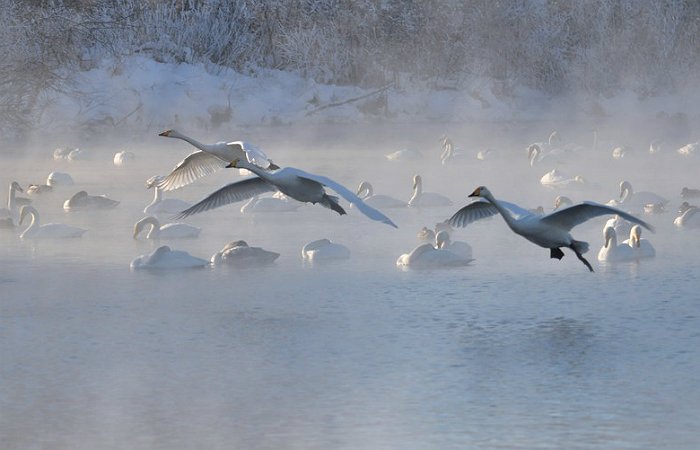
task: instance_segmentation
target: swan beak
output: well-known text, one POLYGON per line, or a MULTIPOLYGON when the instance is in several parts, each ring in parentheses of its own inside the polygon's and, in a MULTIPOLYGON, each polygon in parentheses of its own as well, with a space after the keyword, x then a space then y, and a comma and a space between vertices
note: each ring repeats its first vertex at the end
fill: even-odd
POLYGON ((481 193, 481 187, 479 187, 475 189, 468 197, 479 197, 481 193))
POLYGON ((171 130, 167 130, 163 132, 158 135, 164 137, 169 137, 171 132, 173 131, 171 130))
POLYGON ((239 159, 234 159, 230 164, 225 167, 228 168, 237 168, 237 165, 239 161, 239 159))

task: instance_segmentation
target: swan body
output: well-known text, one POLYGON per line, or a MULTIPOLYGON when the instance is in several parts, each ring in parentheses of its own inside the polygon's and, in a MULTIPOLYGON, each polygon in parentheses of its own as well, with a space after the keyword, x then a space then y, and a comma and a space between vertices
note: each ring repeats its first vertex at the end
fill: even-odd
POLYGON ((367 204, 373 207, 389 209, 394 208, 404 208, 409 205, 406 202, 387 195, 379 194, 374 194, 372 185, 368 181, 363 181, 358 187, 356 194, 359 197, 367 204))
POLYGON ((617 235, 614 228, 609 226, 605 226, 604 231, 604 246, 598 251, 598 261, 613 262, 630 261, 635 259, 634 251, 628 244, 622 244, 618 245, 617 240, 617 235))
POLYGON ((152 269, 157 270, 178 269, 203 267, 209 264, 209 261, 195 257, 184 251, 172 250, 167 246, 161 246, 151 253, 138 256, 138 257, 131 261, 130 266, 131 270, 152 269))
POLYGON ((183 223, 170 223, 161 225, 157 218, 152 216, 148 216, 135 223, 134 230, 133 234, 134 240, 146 227, 150 226, 150 229, 146 235, 146 239, 167 239, 190 238, 195 238, 199 236, 202 228, 183 223))
POLYGON ((421 159, 423 156, 421 152, 417 150, 413 149, 402 149, 386 155, 385 154, 386 159, 390 161, 401 161, 408 160, 413 161, 421 159))
POLYGON ((122 166, 127 164, 131 161, 135 159, 135 153, 128 151, 125 150, 115 153, 113 160, 114 166, 122 166))
POLYGON ((27 188, 26 193, 29 195, 40 195, 46 193, 52 192, 53 191, 53 187, 49 185, 45 184, 30 184, 27 188))
POLYGON ((590 202, 584 202, 541 216, 536 215, 514 204, 497 200, 485 186, 479 186, 469 197, 480 197, 484 200, 475 201, 457 211, 448 221, 454 226, 463 227, 474 221, 500 213, 506 223, 512 231, 539 246, 550 249, 550 257, 560 259, 565 255, 560 248, 565 247, 572 250, 580 261, 592 272, 593 268, 583 255, 588 249, 588 243, 575 240, 569 232, 572 228, 594 217, 610 214, 617 214, 626 219, 643 226, 648 229, 654 230, 649 224, 627 213, 608 206, 590 202))
POLYGON ((291 199, 285 195, 278 192, 270 197, 261 197, 255 196, 253 197, 241 207, 240 212, 246 214, 267 213, 271 213, 295 211, 300 208, 303 204, 295 200, 291 199))
POLYGON ((687 157, 692 156, 694 156, 700 149, 700 141, 692 143, 691 143, 684 146, 678 149, 677 152, 679 155, 687 157))
POLYGON ((74 184, 74 181, 70 174, 62 172, 58 172, 54 171, 47 176, 46 185, 51 186, 70 186, 74 184))
POLYGON ((307 243, 302 249, 302 257, 305 261, 314 262, 318 262, 336 260, 344 260, 350 258, 350 250, 345 245, 334 243, 328 239, 324 238, 307 243))
POLYGON ((245 160, 263 169, 273 169, 278 167, 268 159, 263 151, 251 144, 243 141, 219 142, 212 144, 204 144, 175 130, 166 130, 158 136, 180 139, 185 141, 199 149, 180 161, 169 175, 157 181, 157 187, 166 191, 173 190, 189 184, 200 178, 226 167, 232 160, 237 159, 245 160))
POLYGON ((162 190, 158 187, 157 183, 162 177, 155 176, 147 181, 147 186, 154 188, 154 198, 152 202, 144 208, 143 212, 147 215, 174 215, 192 206, 191 203, 175 198, 163 198, 162 190))
POLYGON ((65 211, 69 211, 93 209, 111 209, 117 206, 120 202, 106 197, 105 195, 100 195, 96 196, 90 195, 85 191, 80 191, 64 202, 63 208, 65 211))
POLYGON ((70 161, 74 161, 85 160, 89 158, 89 153, 80 149, 81 148, 75 148, 69 152, 66 158, 66 159, 70 161))
POLYGON ((450 250, 449 251, 466 259, 472 259, 472 247, 465 242, 459 241, 452 241, 450 237, 449 232, 445 230, 441 230, 436 234, 435 239, 436 243, 435 247, 438 249, 450 250))
POLYGON ((413 194, 407 205, 413 207, 432 207, 449 206, 453 204, 451 200, 442 194, 430 192, 423 192, 422 185, 422 177, 416 174, 413 178, 413 194))
POLYGON ((421 269, 431 269, 453 267, 459 267, 468 265, 473 260, 470 258, 466 258, 451 251, 446 249, 436 249, 431 243, 425 243, 418 246, 408 253, 400 255, 396 262, 397 266, 402 268, 421 269))
POLYGON ((689 198, 699 198, 700 196, 700 189, 692 189, 687 187, 683 187, 681 191, 681 197, 686 199, 689 198))
POLYGON ((634 225, 631 229, 630 234, 630 238, 624 241, 623 244, 625 244, 632 248, 635 259, 638 259, 654 257, 656 253, 654 248, 648 240, 641 237, 642 233, 641 227, 638 225, 634 225))
POLYGON ((661 205, 668 203, 668 200, 655 193, 645 191, 639 192, 634 191, 630 182, 626 181, 622 181, 620 184, 620 201, 612 200, 607 205, 635 212, 643 211, 645 206, 650 204, 661 205))
POLYGON ((625 146, 617 146, 619 147, 615 147, 612 151, 612 158, 615 159, 619 160, 625 158, 630 152, 629 148, 625 146))
POLYGON ((15 228, 19 223, 20 216, 18 203, 16 197, 16 191, 23 192, 23 190, 19 184, 15 180, 10 184, 8 197, 7 208, 0 209, 0 228, 15 228))
POLYGON ((700 228, 700 208, 696 207, 690 207, 674 219, 674 225, 678 227, 685 228, 700 228))
POLYGON ((34 207, 29 205, 22 206, 20 214, 20 226, 24 221, 25 217, 31 215, 31 221, 29 227, 24 230, 20 235, 20 239, 61 238, 74 238, 81 237, 87 230, 75 226, 58 223, 51 223, 40 226, 40 219, 38 211, 34 207))
POLYGON ((540 183, 544 186, 550 188, 562 188, 585 184, 584 178, 578 175, 573 177, 566 175, 557 169, 553 169, 540 178, 540 183))
POLYGON ((225 264, 240 267, 254 267, 272 264, 280 255, 279 253, 268 251, 258 247, 251 247, 243 240, 230 242, 222 250, 214 254, 211 259, 211 263, 215 265, 220 265, 225 264))
POLYGON ((67 160, 70 153, 70 152, 74 150, 74 148, 70 148, 64 147, 66 148, 56 148, 53 153, 53 159, 56 160, 67 160))
POLYGON ((257 176, 226 185, 191 207, 181 212, 177 217, 182 218, 227 204, 245 200, 261 193, 279 191, 297 201, 318 204, 335 211, 341 215, 347 214, 338 202, 338 198, 327 194, 324 187, 332 189, 346 200, 352 203, 364 214, 371 219, 382 222, 396 228, 398 227, 386 216, 378 210, 364 203, 360 198, 347 188, 327 177, 313 174, 291 167, 287 167, 268 171, 243 160, 234 160, 230 165, 231 167, 248 169, 257 176))

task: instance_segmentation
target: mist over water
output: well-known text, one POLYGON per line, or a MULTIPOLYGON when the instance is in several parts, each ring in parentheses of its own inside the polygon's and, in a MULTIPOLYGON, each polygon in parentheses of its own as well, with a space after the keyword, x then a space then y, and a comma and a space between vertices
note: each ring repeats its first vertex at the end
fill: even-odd
MULTIPOLYGON (((245 138, 259 145, 276 163, 326 175, 354 190, 363 179, 373 183, 375 193, 409 200, 413 174, 423 175, 424 190, 446 194, 455 204, 448 207, 383 211, 399 226, 398 230, 370 220, 351 207, 345 217, 316 205, 304 205, 296 212, 250 216, 240 213, 241 202, 193 216, 185 221, 204 229, 198 239, 154 242, 132 239, 133 226, 154 196, 143 184, 152 175, 166 173, 193 148, 181 141, 148 135, 127 138, 137 158, 124 168, 111 163, 120 142, 84 147, 93 157, 84 161, 53 161, 53 146, 25 148, 2 157, 0 169, 3 197, 10 182, 42 183, 53 170, 71 173, 76 184, 33 199, 43 222, 69 223, 89 229, 81 239, 22 241, 15 232, 0 229, 0 448, 373 448, 692 448, 700 445, 696 424, 700 406, 697 230, 680 230, 673 225, 682 186, 698 188, 698 160, 678 157, 669 127, 606 123, 593 125, 501 122, 464 125, 329 125, 317 128, 265 127, 203 133, 179 128, 204 142, 245 138), (602 241, 603 216, 574 228, 573 237, 591 243, 587 256, 597 272, 591 274, 568 250, 561 261, 509 231, 500 216, 454 230, 452 237, 472 245, 475 261, 465 268, 405 272, 396 268, 396 258, 418 245, 416 231, 452 216, 476 186, 487 185, 498 198, 551 211, 556 195, 604 203, 619 196, 620 180, 670 199, 664 214, 642 216, 656 227, 657 234, 645 233, 657 250, 656 258, 633 263, 603 264, 595 260, 602 241), (129 261, 164 244, 206 259, 237 238, 282 254, 272 267, 240 269, 225 267, 155 272, 129 270, 129 261), (590 181, 583 187, 555 191, 538 184, 549 167, 529 167, 525 149, 531 142, 544 141, 553 129, 585 149, 559 170, 590 181), (351 259, 322 266, 303 264, 300 251, 304 243, 325 237, 351 247, 351 259), (81 189, 122 201, 114 210, 63 212, 63 202, 81 189), (439 138, 444 132, 470 157, 461 164, 441 165, 439 138), (391 163, 384 155, 404 148, 420 150, 423 159, 391 163), (658 135, 667 138, 667 152, 649 156, 648 141, 658 135), (490 147, 498 151, 496 160, 477 161, 475 153, 490 147), (623 160, 611 159, 612 144, 632 148, 623 160), (591 149, 593 130, 599 131, 600 148, 591 149)), ((194 202, 240 176, 233 170, 224 170, 166 195, 194 202)))

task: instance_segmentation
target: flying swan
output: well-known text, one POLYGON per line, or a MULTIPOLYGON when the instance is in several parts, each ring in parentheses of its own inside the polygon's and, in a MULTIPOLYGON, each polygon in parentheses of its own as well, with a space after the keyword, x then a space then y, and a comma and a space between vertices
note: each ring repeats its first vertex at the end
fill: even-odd
POLYGON ((198 179, 227 166, 229 162, 235 159, 243 159, 264 169, 275 169, 279 167, 270 161, 263 151, 249 143, 241 141, 225 142, 221 141, 213 144, 204 144, 173 129, 161 132, 158 136, 181 139, 199 149, 180 161, 168 176, 156 181, 156 186, 165 191, 173 190, 187 185, 198 179))
POLYGON ((536 215, 514 204, 497 200, 484 185, 476 188, 470 197, 480 197, 486 200, 476 201, 458 210, 448 221, 454 226, 463 227, 474 221, 500 213, 513 232, 542 247, 550 249, 550 258, 561 259, 564 255, 562 247, 570 248, 592 273, 594 269, 582 255, 587 251, 589 246, 586 242, 574 240, 570 233, 572 228, 592 218, 603 215, 616 214, 632 222, 639 224, 652 231, 653 227, 645 222, 629 214, 611 207, 591 202, 583 202, 554 212, 543 216, 536 215))
POLYGON ((226 185, 208 196, 196 204, 180 213, 176 218, 180 219, 228 204, 242 201, 263 193, 279 191, 296 200, 302 202, 317 203, 342 215, 347 214, 338 202, 338 198, 327 194, 324 187, 328 187, 336 192, 346 200, 352 203, 363 213, 370 218, 398 228, 390 219, 378 210, 366 204, 355 194, 340 184, 327 177, 313 174, 291 167, 287 167, 268 171, 246 161, 237 159, 226 167, 243 168, 249 170, 258 177, 249 178, 226 185))

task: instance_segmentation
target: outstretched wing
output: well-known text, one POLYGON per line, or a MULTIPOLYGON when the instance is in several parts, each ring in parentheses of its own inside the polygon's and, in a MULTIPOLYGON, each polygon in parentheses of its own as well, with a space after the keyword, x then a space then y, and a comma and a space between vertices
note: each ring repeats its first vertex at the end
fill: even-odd
MULTIPOLYGON (((460 209, 448 219, 449 224, 456 227, 464 227, 473 222, 496 215, 498 212, 497 208, 487 200, 483 199, 479 199, 460 209)), ((531 212, 515 204, 503 201, 498 201, 516 217, 516 220, 532 214, 531 212)))
POLYGON ((210 153, 202 151, 195 151, 178 163, 171 173, 167 176, 161 179, 153 185, 164 191, 174 190, 192 183, 198 179, 213 173, 225 167, 231 161, 225 161, 210 153))
POLYGON ((327 177, 308 173, 300 170, 298 170, 298 177, 305 178, 317 182, 333 190, 350 203, 353 203, 357 209, 371 219, 382 222, 391 226, 398 228, 395 223, 380 211, 368 205, 354 193, 342 185, 327 177))
POLYGON ((245 153, 247 161, 260 167, 266 169, 270 166, 270 162, 267 156, 261 149, 254 145, 248 142, 242 141, 236 141, 227 143, 228 146, 235 146, 239 147, 241 151, 245 153))
POLYGON ((638 224, 654 232, 653 226, 630 214, 613 207, 592 202, 587 201, 582 203, 559 210, 541 218, 542 221, 552 224, 565 229, 568 231, 574 227, 592 218, 603 215, 612 215, 616 214, 630 222, 638 224))
POLYGON ((273 192, 277 191, 275 186, 258 177, 254 177, 232 183, 224 186, 189 208, 174 217, 174 219, 182 219, 188 216, 229 204, 249 199, 257 195, 268 192, 273 192))

